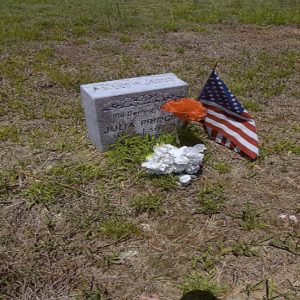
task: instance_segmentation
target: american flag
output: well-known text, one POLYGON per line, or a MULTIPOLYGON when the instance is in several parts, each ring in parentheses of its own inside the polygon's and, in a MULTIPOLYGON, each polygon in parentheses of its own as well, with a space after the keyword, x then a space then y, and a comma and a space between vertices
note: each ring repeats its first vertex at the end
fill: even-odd
POLYGON ((245 154, 252 159, 257 158, 259 152, 258 147, 258 137, 256 133, 256 129, 255 122, 248 112, 234 96, 218 75, 214 69, 210 75, 199 97, 199 99, 207 109, 207 115, 204 121, 204 126, 210 138, 223 145, 241 154, 245 154))

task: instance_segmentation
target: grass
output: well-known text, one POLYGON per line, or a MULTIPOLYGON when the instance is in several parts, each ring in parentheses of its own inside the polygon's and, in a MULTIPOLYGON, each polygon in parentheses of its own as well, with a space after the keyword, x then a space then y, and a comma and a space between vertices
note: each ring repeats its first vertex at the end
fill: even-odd
POLYGON ((11 186, 9 177, 4 172, 0 172, 0 198, 2 198, 8 195, 11 190, 11 186))
POLYGON ((49 62, 50 59, 54 58, 55 54, 55 50, 52 48, 48 46, 45 47, 38 51, 35 57, 36 62, 41 63, 49 62))
POLYGON ((256 1, 236 0, 212 1, 138 0, 124 1, 95 0, 79 1, 2 0, 0 15, 0 225, 0 298, 79 299, 138 299, 145 289, 166 299, 178 299, 186 292, 196 288, 207 290, 219 297, 226 296, 230 289, 236 297, 254 299, 282 297, 299 300, 297 288, 299 237, 296 224, 279 225, 277 221, 280 213, 299 214, 296 159, 299 154, 297 101, 299 94, 299 46, 296 42, 299 19, 299 1, 292 0, 256 1), (201 124, 193 123, 179 131, 180 144, 205 143, 207 148, 201 172, 189 186, 177 186, 178 175, 155 176, 149 174, 139 166, 159 143, 176 144, 175 134, 166 134, 159 137, 122 136, 108 152, 100 153, 88 140, 79 90, 79 84, 146 75, 173 72, 190 84, 190 97, 197 97, 210 68, 218 60, 218 73, 256 120, 262 155, 259 161, 248 162, 237 154, 207 139, 201 124), (129 259, 121 259, 121 253, 137 253, 129 259), (254 275, 244 270, 256 270, 254 275))
POLYGON ((34 181, 29 187, 24 190, 24 195, 29 201, 31 206, 36 204, 43 203, 47 203, 52 202, 63 196, 65 191, 63 187, 58 184, 54 182, 50 182, 34 181))
POLYGON ((284 236, 280 238, 276 238, 268 244, 276 248, 285 250, 291 253, 298 255, 300 255, 300 251, 299 236, 296 231, 296 233, 289 233, 284 236))
POLYGON ((164 190, 170 190, 175 189, 178 185, 178 176, 177 176, 173 174, 168 174, 164 176, 156 175, 146 175, 146 178, 148 178, 153 186, 154 188, 158 188, 164 190))
POLYGON ((225 174, 230 172, 231 168, 229 164, 230 163, 224 162, 214 162, 213 165, 214 169, 215 169, 221 174, 225 174))
POLYGON ((164 54, 162 53, 167 52, 168 48, 164 43, 158 42, 157 41, 151 42, 147 41, 149 42, 146 42, 146 43, 142 45, 142 48, 146 50, 152 50, 157 51, 161 54, 164 54))
POLYGON ((139 195, 133 198, 132 202, 132 206, 133 206, 136 212, 141 213, 147 212, 150 213, 157 212, 161 211, 162 207, 162 199, 161 195, 157 194, 147 194, 143 195, 139 195))
POLYGON ((59 182, 71 185, 80 184, 85 184, 91 181, 99 179, 103 176, 103 171, 101 166, 90 163, 78 163, 80 164, 75 164, 67 166, 61 165, 54 166, 47 170, 47 174, 51 177, 55 178, 59 182))
MULTIPOLYGON (((106 154, 108 161, 109 166, 114 169, 113 173, 109 175, 118 181, 123 181, 127 178, 129 173, 138 180, 145 176, 150 177, 140 170, 140 164, 144 161, 147 156, 153 152, 153 147, 158 144, 165 143, 171 143, 174 141, 175 137, 169 134, 165 134, 157 138, 153 136, 152 137, 148 136, 144 138, 136 135, 132 136, 122 136, 111 148, 106 154)), ((172 183, 172 177, 170 176, 161 180, 157 179, 159 177, 152 177, 156 183, 164 185, 171 181, 172 183)))
POLYGON ((108 54, 112 54, 119 55, 121 53, 121 49, 118 47, 114 45, 105 44, 105 45, 96 43, 92 47, 92 49, 100 53, 104 54, 104 53, 108 54))
POLYGON ((0 126, 0 141, 9 141, 16 142, 19 140, 20 134, 20 129, 15 125, 2 125, 4 126, 0 126))
POLYGON ((203 270, 207 271, 208 272, 212 271, 220 260, 223 254, 224 255, 226 252, 224 247, 221 243, 213 244, 212 242, 212 244, 208 246, 206 250, 201 254, 200 261, 201 261, 203 270))
POLYGON ((244 256, 249 257, 254 256, 258 256, 258 253, 254 250, 252 248, 250 244, 243 241, 238 241, 232 248, 230 252, 236 256, 244 256))
POLYGON ((262 145, 261 154, 262 159, 269 155, 273 155, 275 154, 279 155, 286 154, 292 154, 299 155, 300 153, 300 146, 298 142, 294 138, 290 138, 286 137, 280 138, 271 134, 270 135, 266 137, 262 145))
POLYGON ((255 208, 253 204, 247 203, 245 209, 243 210, 241 219, 242 221, 240 226, 246 230, 253 230, 262 229, 266 227, 267 226, 262 220, 262 213, 261 209, 259 209, 255 208))
POLYGON ((203 189, 198 195, 198 203, 202 206, 199 208, 199 212, 206 214, 212 215, 213 214, 219 213, 224 204, 225 197, 224 196, 224 189, 222 184, 218 182, 214 183, 211 183, 207 184, 206 183, 203 189))
POLYGON ((283 139, 276 142, 272 147, 272 152, 277 154, 284 153, 291 153, 295 154, 300 155, 300 144, 295 141, 292 141, 287 139, 283 139))
POLYGON ((89 0, 83 4, 77 0, 71 5, 56 0, 51 2, 42 3, 31 0, 27 5, 10 0, 5 0, 2 4, 0 39, 6 42, 13 41, 32 41, 36 40, 43 41, 53 40, 62 41, 71 37, 76 38, 94 34, 98 32, 105 33, 116 31, 127 32, 128 30, 143 31, 144 29, 152 31, 161 29, 165 31, 196 30, 200 23, 235 23, 265 25, 273 24, 277 25, 290 24, 299 24, 299 4, 296 0, 279 1, 263 1, 259 0, 254 3, 244 0, 227 0, 216 3, 210 0, 201 2, 189 0, 183 3, 167 0, 163 0, 159 4, 153 0, 145 2, 138 0, 128 2, 122 0, 116 3, 106 0, 99 1, 89 0), (35 15, 35 18, 29 19, 29 15, 35 15), (55 27, 53 24, 55 19, 55 27))
POLYGON ((244 101, 243 104, 246 109, 251 112, 258 112, 262 110, 263 108, 263 106, 259 103, 255 101, 247 100, 249 101, 244 101))
POLYGON ((116 218, 112 218, 103 222, 99 227, 99 231, 106 237, 110 239, 117 240, 121 240, 128 239, 132 237, 139 236, 140 232, 136 225, 131 222, 123 220, 116 218))
POLYGON ((241 99, 245 106, 250 111, 257 112, 262 110, 263 106, 258 99, 249 100, 251 96, 251 91, 255 89, 264 98, 269 98, 284 94, 288 87, 287 83, 290 77, 295 71, 295 66, 296 62, 299 58, 299 53, 298 53, 291 49, 287 49, 275 54, 261 50, 252 57, 248 58, 249 52, 244 53, 244 58, 245 68, 242 70, 238 68, 234 69, 231 73, 231 77, 229 87, 236 95, 243 94, 246 99, 241 99))
POLYGON ((194 290, 205 291, 211 292, 214 296, 219 296, 223 293, 228 290, 228 286, 222 285, 215 281, 215 280, 212 276, 208 275, 201 274, 195 271, 186 277, 186 278, 184 282, 181 287, 183 291, 184 294, 194 290))
POLYGON ((82 294, 79 298, 75 297, 78 299, 93 300, 99 300, 103 299, 102 294, 103 296, 103 293, 101 289, 97 288, 96 289, 90 290, 91 289, 84 290, 83 289, 82 294))
POLYGON ((32 175, 33 181, 23 192, 23 195, 29 200, 30 206, 42 203, 48 203, 61 200, 67 198, 86 193, 80 189, 80 186, 85 185, 92 181, 98 180, 103 174, 103 172, 100 166, 94 164, 82 163, 69 165, 58 165, 49 167, 45 173, 38 176, 32 175))

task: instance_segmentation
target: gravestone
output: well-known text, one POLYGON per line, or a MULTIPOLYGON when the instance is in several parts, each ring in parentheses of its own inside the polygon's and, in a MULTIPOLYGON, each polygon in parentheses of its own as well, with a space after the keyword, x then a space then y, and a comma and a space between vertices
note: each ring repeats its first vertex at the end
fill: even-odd
POLYGON ((186 97, 188 93, 188 84, 180 79, 173 73, 147 76, 104 82, 81 85, 81 94, 88 131, 88 135, 95 146, 101 150, 106 150, 109 145, 113 143, 120 135, 125 134, 156 135, 173 130, 180 122, 175 116, 160 109, 165 102, 170 99, 176 99, 186 97))

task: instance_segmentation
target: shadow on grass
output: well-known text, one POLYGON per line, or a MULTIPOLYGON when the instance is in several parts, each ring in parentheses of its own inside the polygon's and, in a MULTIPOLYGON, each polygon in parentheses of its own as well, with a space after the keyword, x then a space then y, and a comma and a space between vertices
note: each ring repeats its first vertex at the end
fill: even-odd
POLYGON ((207 291, 195 290, 189 292, 184 295, 183 296, 180 300, 218 300, 218 298, 214 296, 211 292, 207 291))

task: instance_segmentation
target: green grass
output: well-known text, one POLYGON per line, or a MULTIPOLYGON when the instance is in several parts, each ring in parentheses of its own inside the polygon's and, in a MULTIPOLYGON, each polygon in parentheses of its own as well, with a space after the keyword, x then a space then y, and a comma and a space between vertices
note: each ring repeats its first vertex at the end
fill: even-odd
POLYGON ((82 185, 87 184, 88 182, 100 179, 103 175, 103 171, 101 167, 95 163, 77 163, 79 164, 67 165, 58 165, 51 167, 53 168, 48 169, 47 174, 51 177, 55 178, 59 182, 71 185, 81 184, 82 185))
POLYGON ((161 195, 157 194, 147 194, 143 195, 143 194, 137 196, 133 198, 131 203, 134 208, 136 212, 141 213, 147 212, 150 213, 158 212, 162 210, 162 199, 161 195))
POLYGON ((66 68, 64 68, 58 64, 48 64, 50 63, 40 64, 38 63, 35 68, 36 71, 41 71, 48 75, 48 76, 53 83, 64 87, 67 89, 76 89, 77 91, 78 86, 87 82, 91 82, 91 77, 88 70, 82 67, 80 71, 75 69, 69 70, 66 68))
POLYGON ((147 156, 153 152, 153 147, 158 144, 167 143, 173 143, 174 139, 175 139, 173 135, 169 134, 164 134, 157 138, 153 136, 152 137, 148 136, 142 137, 137 135, 129 136, 123 136, 117 140, 115 144, 111 146, 110 150, 104 154, 108 161, 108 166, 114 169, 114 172, 108 174, 118 181, 122 181, 128 178, 128 174, 130 174, 137 179, 141 178, 145 176, 145 172, 140 169, 140 164, 145 160, 147 156))
POLYGON ((140 231, 136 226, 136 225, 129 221, 122 220, 118 218, 112 218, 102 222, 102 223, 99 227, 99 231, 106 237, 117 241, 124 240, 140 235, 140 231))
POLYGON ((28 63, 28 58, 26 57, 21 54, 14 53, 0 60, 0 70, 3 75, 5 75, 8 80, 14 82, 15 84, 18 83, 22 83, 25 79, 24 73, 26 66, 28 63))
POLYGON ((49 60, 53 58, 55 55, 55 50, 52 48, 48 46, 45 46, 45 47, 38 51, 35 57, 36 62, 41 63, 49 62, 49 60))
POLYGON ((194 290, 207 291, 211 292, 214 296, 219 296, 223 293, 229 289, 226 285, 222 285, 217 282, 216 281, 212 276, 199 273, 195 271, 191 273, 191 274, 187 276, 184 282, 181 287, 183 291, 184 295, 186 293, 194 290))
POLYGON ((57 103, 51 103, 51 101, 49 101, 49 103, 43 108, 42 115, 45 119, 49 120, 64 119, 72 119, 75 121, 81 120, 83 117, 82 107, 80 106, 78 102, 70 104, 60 105, 62 104, 58 105, 57 103))
POLYGON ((131 1, 121 0, 117 2, 106 0, 97 1, 93 0, 82 1, 76 0, 71 3, 55 0, 46 2, 31 0, 25 2, 10 0, 3 0, 0 16, 0 41, 4 42, 21 41, 44 41, 53 40, 62 41, 71 38, 80 38, 87 35, 95 35, 100 32, 105 33, 115 31, 126 32, 132 30, 139 32, 146 30, 150 31, 155 30, 173 31, 186 30, 197 30, 198 25, 210 23, 234 23, 267 25, 300 24, 299 2, 295 0, 282 1, 278 0, 258 0, 252 3, 246 0, 202 1, 196 1, 188 0, 184 2, 179 2, 171 0, 163 0, 159 2, 152 0, 148 1, 138 0, 131 1))
POLYGON ((13 182, 11 176, 8 175, 7 172, 0 171, 0 198, 5 198, 11 192, 12 188, 12 184, 13 182))
POLYGON ((242 213, 241 221, 242 221, 240 225, 243 229, 248 230, 253 230, 262 229, 266 227, 267 226, 265 222, 262 221, 262 212, 263 210, 255 208, 253 204, 247 203, 245 208, 242 213))
POLYGON ((230 163, 224 162, 214 162, 213 164, 213 168, 217 170, 220 174, 225 174, 230 172, 231 168, 229 164, 230 163))
POLYGON ((168 51, 168 48, 166 44, 156 41, 146 41, 142 46, 143 49, 148 50, 152 50, 156 51, 161 54, 168 51))
POLYGON ((288 138, 288 137, 284 138, 280 138, 276 136, 272 135, 267 135, 269 136, 266 136, 262 144, 261 151, 261 159, 264 159, 266 156, 271 155, 277 154, 278 155, 287 154, 291 154, 300 155, 300 146, 299 142, 293 139, 288 138))
POLYGON ((205 185, 203 189, 198 195, 198 202, 200 205, 199 212, 210 215, 220 212, 221 208, 223 207, 225 198, 224 194, 224 190, 223 185, 219 182, 215 182, 217 183, 212 183, 206 184, 205 182, 205 185))
POLYGON ((207 136, 202 126, 202 125, 197 122, 189 122, 186 126, 186 124, 180 128, 178 130, 178 135, 179 141, 181 146, 193 146, 197 144, 204 144, 207 140, 207 136))
MULTIPOLYGON (((299 53, 291 48, 283 51, 274 53, 261 50, 255 54, 251 53, 251 55, 246 51, 241 57, 245 67, 242 69, 237 66, 230 71, 230 77, 228 81, 228 85, 232 92, 239 97, 249 111, 257 112, 262 110, 262 104, 258 102, 262 98, 250 100, 250 98, 254 89, 264 98, 271 98, 282 94, 287 90, 289 78, 296 72, 296 64, 300 57, 299 53), (238 95, 244 95, 241 97, 238 95)), ((240 60, 237 64, 240 64, 240 60)))
POLYGON ((0 141, 8 141, 17 142, 19 141, 20 133, 20 128, 15 125, 0 125, 0 141))
POLYGON ((231 253, 235 255, 236 256, 245 256, 249 257, 254 256, 258 256, 258 253, 254 250, 253 249, 250 244, 243 241, 238 241, 231 249, 231 253))
POLYGON ((283 139, 281 140, 277 140, 273 146, 272 144, 272 152, 277 154, 286 153, 292 153, 298 155, 300 155, 300 144, 295 141, 294 141, 287 139, 283 139))
POLYGON ((82 291, 82 295, 79 297, 75 297, 75 299, 94 300, 99 300, 103 299, 102 294, 103 296, 103 293, 101 289, 97 288, 92 290, 88 288, 82 291))
POLYGON ((298 256, 300 255, 300 245, 299 240, 300 242, 300 236, 298 232, 296 231, 293 233, 288 233, 284 236, 282 237, 278 237, 272 240, 269 244, 270 245, 276 248, 285 250, 298 256))
POLYGON ((222 246, 218 245, 211 244, 211 245, 207 247, 207 248, 201 255, 200 259, 202 266, 203 270, 207 271, 207 272, 211 271, 220 260, 223 253, 222 252, 222 246))
POLYGON ((294 124, 293 126, 292 124, 292 129, 296 132, 300 132, 300 124, 294 124))
POLYGON ((259 103, 255 101, 247 100, 242 102, 244 103, 243 104, 246 109, 251 112, 258 112, 262 110, 262 105, 259 103))
POLYGON ((134 184, 143 186, 147 182, 150 186, 164 190, 170 190, 176 188, 178 185, 178 180, 177 176, 173 174, 159 175, 148 174, 146 171, 140 168, 141 163, 145 161, 146 157, 152 153, 154 145, 167 144, 175 144, 175 134, 170 134, 163 134, 158 137, 152 136, 148 136, 142 137, 137 135, 120 137, 114 145, 112 145, 109 151, 105 153, 105 158, 106 156, 108 166, 106 176, 111 179, 113 184, 118 184, 125 181, 131 180, 134 184), (108 171, 113 168, 114 172, 108 171))
POLYGON ((23 191, 24 196, 29 200, 30 206, 41 203, 48 203, 53 202, 64 196, 65 190, 61 185, 60 185, 54 182, 48 182, 43 180, 41 181, 35 181, 27 188, 23 191))
POLYGON ((55 202, 62 200, 70 199, 72 196, 85 194, 88 193, 81 189, 90 183, 99 180, 104 174, 102 169, 97 162, 91 163, 86 163, 82 162, 80 163, 67 165, 61 164, 57 164, 54 166, 50 167, 28 186, 23 192, 24 196, 28 199, 31 206, 37 204, 55 202))
POLYGON ((120 48, 117 46, 116 45, 104 44, 97 43, 92 46, 92 49, 102 54, 113 54, 117 55, 121 54, 121 48, 120 48))
POLYGON ((185 48, 183 47, 178 47, 175 49, 176 53, 180 54, 184 54, 185 52, 185 48))
POLYGON ((149 179, 150 182, 154 187, 159 188, 165 190, 170 190, 175 189, 178 185, 178 176, 174 175, 175 174, 157 175, 150 175, 146 174, 144 178, 147 179, 149 179))

